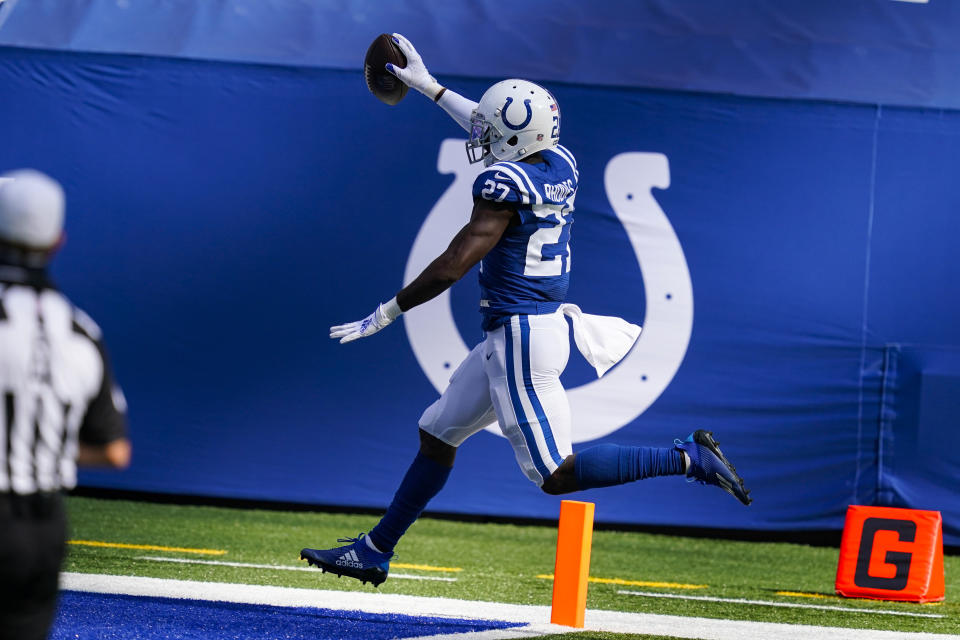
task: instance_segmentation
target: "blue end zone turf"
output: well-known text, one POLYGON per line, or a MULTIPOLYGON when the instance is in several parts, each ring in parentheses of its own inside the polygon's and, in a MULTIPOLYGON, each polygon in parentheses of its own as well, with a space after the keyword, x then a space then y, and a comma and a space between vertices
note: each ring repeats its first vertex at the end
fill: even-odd
POLYGON ((299 607, 284 607, 66 591, 60 594, 59 609, 50 640, 87 640, 106 638, 134 638, 151 640, 165 638, 219 640, 253 639, 318 640, 356 638, 371 639, 407 638, 518 627, 522 624, 493 621, 419 617, 399 614, 382 614, 299 607))

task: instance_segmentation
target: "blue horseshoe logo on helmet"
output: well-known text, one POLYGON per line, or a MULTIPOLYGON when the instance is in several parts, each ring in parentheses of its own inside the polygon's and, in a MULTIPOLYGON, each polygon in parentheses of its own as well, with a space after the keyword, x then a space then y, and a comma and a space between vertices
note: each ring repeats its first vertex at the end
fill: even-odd
POLYGON ((531 100, 529 99, 524 100, 524 104, 526 108, 526 118, 518 125, 512 124, 507 118, 507 109, 513 102, 513 97, 507 97, 504 105, 501 111, 501 118, 506 126, 512 130, 517 131, 523 129, 530 123, 532 116, 531 100))

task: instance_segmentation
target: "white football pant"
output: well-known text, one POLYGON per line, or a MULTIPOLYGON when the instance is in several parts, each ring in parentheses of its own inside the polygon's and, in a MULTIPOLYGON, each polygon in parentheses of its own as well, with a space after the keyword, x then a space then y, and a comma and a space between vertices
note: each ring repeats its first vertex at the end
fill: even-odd
POLYGON ((528 478, 540 486, 572 452, 570 407, 559 377, 567 363, 570 351, 568 324, 562 312, 543 315, 514 315, 504 326, 487 333, 485 340, 476 346, 454 372, 443 395, 425 411, 419 422, 419 428, 456 448, 469 437, 496 420, 513 447, 517 461, 528 478))

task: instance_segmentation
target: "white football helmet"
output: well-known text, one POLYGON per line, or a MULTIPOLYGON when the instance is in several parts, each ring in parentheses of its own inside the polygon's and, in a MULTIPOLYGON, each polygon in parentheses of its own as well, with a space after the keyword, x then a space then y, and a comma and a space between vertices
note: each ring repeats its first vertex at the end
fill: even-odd
POLYGON ((560 112, 556 101, 550 92, 537 84, 522 79, 508 79, 495 84, 485 92, 471 118, 470 138, 465 145, 470 164, 483 160, 487 167, 494 162, 517 160, 541 150, 557 146, 559 138, 560 112))

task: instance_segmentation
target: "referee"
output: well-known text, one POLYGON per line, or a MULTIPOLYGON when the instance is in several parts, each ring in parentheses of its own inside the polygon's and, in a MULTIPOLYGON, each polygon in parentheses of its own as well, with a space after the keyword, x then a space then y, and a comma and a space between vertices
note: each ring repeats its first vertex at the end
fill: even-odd
POLYGON ((76 486, 76 464, 122 468, 129 465, 131 449, 127 435, 125 398, 114 380, 104 349, 99 327, 57 290, 48 275, 47 264, 63 240, 64 194, 59 184, 39 171, 21 170, 0 176, 0 640, 38 640, 46 638, 56 611, 59 570, 64 554, 67 529, 61 492, 76 486))

